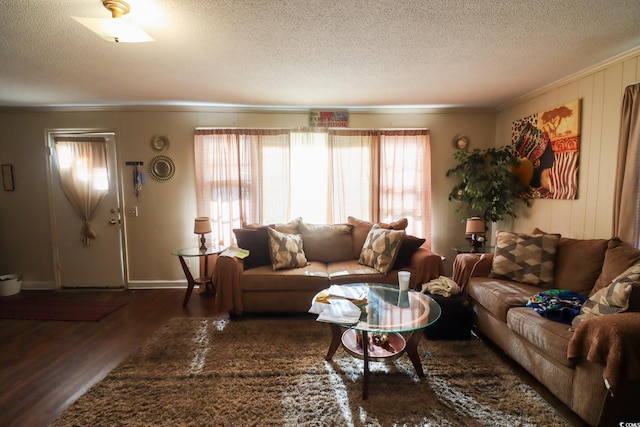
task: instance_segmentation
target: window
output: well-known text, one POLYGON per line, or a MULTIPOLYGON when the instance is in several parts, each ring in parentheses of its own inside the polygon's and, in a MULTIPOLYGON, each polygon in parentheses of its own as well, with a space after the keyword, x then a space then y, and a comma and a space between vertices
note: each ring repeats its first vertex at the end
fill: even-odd
POLYGON ((406 216, 409 220, 408 233, 424 237, 430 246, 430 150, 429 132, 425 129, 408 130, 298 129, 198 129, 194 137, 197 199, 197 215, 212 217, 213 235, 219 243, 228 245, 233 242, 233 228, 239 228, 244 223, 267 223, 285 222, 299 216, 309 223, 344 223, 349 215, 365 220, 390 222, 406 216))

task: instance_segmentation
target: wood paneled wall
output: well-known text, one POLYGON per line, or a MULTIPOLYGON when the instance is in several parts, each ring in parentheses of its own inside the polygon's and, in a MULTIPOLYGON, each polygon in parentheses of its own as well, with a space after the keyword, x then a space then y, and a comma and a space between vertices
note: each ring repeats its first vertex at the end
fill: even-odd
POLYGON ((640 52, 636 52, 597 68, 590 72, 581 74, 535 92, 505 106, 499 111, 497 119, 496 147, 511 143, 511 124, 515 120, 576 99, 581 99, 581 142, 578 177, 578 197, 574 200, 534 200, 531 207, 521 209, 521 215, 512 221, 497 224, 498 228, 520 232, 530 232, 536 227, 546 231, 560 233, 564 236, 576 238, 607 238, 612 236, 614 191, 622 97, 626 86, 640 81, 640 52))

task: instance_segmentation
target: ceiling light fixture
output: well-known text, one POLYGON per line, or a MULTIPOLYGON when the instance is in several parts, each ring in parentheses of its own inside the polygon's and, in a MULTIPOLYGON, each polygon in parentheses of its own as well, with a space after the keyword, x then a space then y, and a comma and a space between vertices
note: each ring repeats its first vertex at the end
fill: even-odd
POLYGON ((130 43, 155 41, 143 29, 123 16, 129 13, 131 9, 130 5, 126 2, 122 0, 102 0, 103 6, 111 12, 112 18, 97 18, 71 17, 99 35, 106 40, 117 42, 128 42, 130 43))

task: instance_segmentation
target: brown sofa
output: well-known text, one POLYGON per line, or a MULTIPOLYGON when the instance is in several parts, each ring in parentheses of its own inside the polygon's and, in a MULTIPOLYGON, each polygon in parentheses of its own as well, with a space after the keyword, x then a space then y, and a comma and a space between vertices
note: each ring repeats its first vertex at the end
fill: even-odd
POLYGON ((454 262, 454 278, 469 296, 473 307, 475 326, 480 333, 491 340, 537 379, 589 425, 605 426, 618 425, 623 422, 640 422, 640 405, 636 402, 640 392, 640 284, 633 282, 628 309, 622 313, 596 316, 573 327, 544 317, 525 305, 529 298, 545 288, 565 289, 589 296, 608 285, 612 280, 632 266, 640 262, 640 251, 624 245, 617 239, 580 239, 560 238, 556 248, 553 282, 543 286, 535 286, 514 281, 491 277, 494 254, 460 254, 454 262), (605 378, 610 383, 611 391, 605 386, 605 378))
MULTIPOLYGON (((369 282, 397 284, 397 270, 411 271, 410 287, 416 288, 421 284, 444 274, 443 259, 423 245, 425 240, 404 234, 391 269, 385 274, 372 267, 359 262, 363 246, 374 224, 349 217, 348 222, 343 224, 308 224, 299 219, 286 224, 274 224, 266 226, 252 225, 234 230, 238 246, 249 250, 250 254, 245 260, 220 256, 215 263, 213 275, 217 292, 216 303, 219 312, 229 312, 236 315, 246 312, 305 312, 309 309, 313 295, 333 284, 369 282), (299 267, 274 270, 269 250, 267 228, 302 237, 302 247, 307 262, 299 267)), ((407 219, 389 224, 378 224, 378 228, 393 230, 404 230, 407 225, 407 219)))

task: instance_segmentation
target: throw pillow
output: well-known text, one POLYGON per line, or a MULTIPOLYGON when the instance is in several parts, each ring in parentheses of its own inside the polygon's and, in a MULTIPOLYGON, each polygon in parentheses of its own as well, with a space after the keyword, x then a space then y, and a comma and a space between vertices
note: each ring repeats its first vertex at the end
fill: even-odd
POLYGON ((554 267, 556 251, 559 239, 557 235, 546 234, 530 235, 498 231, 495 252, 490 277, 507 279, 522 283, 534 285, 549 285, 553 283, 554 277, 554 267))
POLYGON ((268 228, 270 250, 271 262, 273 270, 302 267, 308 263, 303 250, 303 243, 302 236, 298 234, 293 234, 283 233, 271 228, 268 228))
POLYGON ((353 226, 349 224, 310 224, 302 222, 300 225, 300 234, 302 235, 305 254, 308 261, 317 261, 327 263, 352 260, 356 258, 353 253, 352 246, 352 230, 353 226))
POLYGON ((369 232, 360 254, 359 263, 374 268, 383 274, 387 274, 392 267, 397 256, 399 248, 405 234, 405 230, 394 230, 384 229, 375 223, 369 232))
MULTIPOLYGON (((367 221, 361 220, 351 216, 347 217, 347 223, 353 225, 353 240, 354 258, 358 258, 361 252, 367 237, 374 223, 367 221)), ((404 230, 408 227, 408 218, 401 218, 400 220, 390 223, 378 223, 380 227, 385 229, 404 230)))
POLYGON ((261 266, 270 265, 271 261, 269 245, 269 240, 268 227, 263 226, 258 228, 238 229, 233 229, 236 238, 236 242, 239 247, 249 251, 249 255, 243 260, 244 270, 261 266))
POLYGON ((395 263, 394 262, 393 269, 397 270, 410 265, 412 257, 425 242, 426 240, 409 235, 405 235, 400 246, 395 263))
POLYGON ((575 317, 571 325, 574 327, 581 322, 600 315, 613 314, 619 313, 625 311, 629 306, 629 299, 633 285, 640 281, 640 263, 638 263, 628 269, 617 277, 606 287, 598 291, 585 302, 581 309, 581 314, 575 317))

